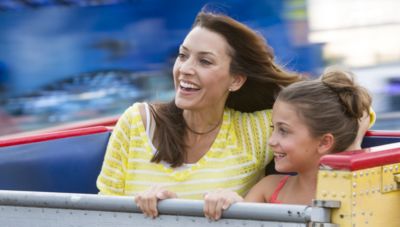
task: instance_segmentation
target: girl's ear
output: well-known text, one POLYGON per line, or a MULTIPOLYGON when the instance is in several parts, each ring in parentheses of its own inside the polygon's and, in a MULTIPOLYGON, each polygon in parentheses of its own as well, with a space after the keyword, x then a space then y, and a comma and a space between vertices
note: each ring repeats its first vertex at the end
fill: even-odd
POLYGON ((331 133, 326 133, 328 134, 325 134, 321 137, 320 142, 318 148, 318 152, 319 154, 324 155, 330 153, 333 147, 335 142, 334 137, 331 133))
POLYGON ((236 91, 240 89, 247 79, 247 76, 241 75, 234 75, 233 78, 233 80, 230 87, 229 86, 229 91, 236 91))

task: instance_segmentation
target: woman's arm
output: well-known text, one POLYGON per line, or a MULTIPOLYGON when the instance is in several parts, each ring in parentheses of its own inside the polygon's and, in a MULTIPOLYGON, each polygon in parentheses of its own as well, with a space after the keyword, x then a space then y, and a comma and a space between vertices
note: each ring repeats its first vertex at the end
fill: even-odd
POLYGON ((114 128, 109 140, 108 143, 103 163, 101 171, 97 179, 97 185, 100 194, 113 195, 124 195, 125 179, 125 170, 129 148, 130 128, 131 117, 133 109, 133 107, 130 107, 122 114, 114 128))

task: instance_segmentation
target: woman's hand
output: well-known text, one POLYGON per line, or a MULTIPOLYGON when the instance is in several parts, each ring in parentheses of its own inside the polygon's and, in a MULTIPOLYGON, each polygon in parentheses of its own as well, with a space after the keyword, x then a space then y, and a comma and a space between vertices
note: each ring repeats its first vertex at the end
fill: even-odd
POLYGON ((243 201, 243 198, 235 192, 225 189, 219 189, 219 190, 207 193, 204 197, 204 213, 206 217, 212 220, 216 220, 220 219, 222 215, 222 211, 228 209, 230 205, 236 202, 239 202, 243 201))
POLYGON ((146 216, 154 218, 158 216, 157 204, 159 200, 162 200, 170 198, 175 198, 177 197, 176 193, 173 192, 165 189, 159 186, 154 186, 147 191, 140 193, 138 193, 135 197, 135 202, 139 208, 146 216))

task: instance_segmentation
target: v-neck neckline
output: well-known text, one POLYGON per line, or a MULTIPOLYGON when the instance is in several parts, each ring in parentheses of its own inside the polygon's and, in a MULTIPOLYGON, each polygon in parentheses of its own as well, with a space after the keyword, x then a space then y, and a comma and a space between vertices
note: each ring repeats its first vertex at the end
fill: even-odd
MULTIPOLYGON (((217 135, 215 139, 207 152, 195 163, 186 163, 190 165, 189 167, 183 170, 176 171, 175 169, 168 166, 167 167, 168 163, 153 163, 158 167, 178 180, 185 180, 190 174, 194 170, 201 168, 207 162, 207 158, 214 154, 216 151, 216 146, 217 146, 216 142, 225 141, 226 144, 227 133, 228 133, 231 120, 231 113, 230 109, 226 108, 224 110, 222 123, 217 135)), ((151 157, 153 156, 156 148, 155 147, 150 139, 147 134, 143 121, 141 119, 139 126, 141 133, 141 137, 145 144, 146 148, 146 152, 150 153, 151 157)), ((137 105, 136 110, 139 114, 139 109, 137 105)), ((217 145, 220 146, 220 144, 217 145)))

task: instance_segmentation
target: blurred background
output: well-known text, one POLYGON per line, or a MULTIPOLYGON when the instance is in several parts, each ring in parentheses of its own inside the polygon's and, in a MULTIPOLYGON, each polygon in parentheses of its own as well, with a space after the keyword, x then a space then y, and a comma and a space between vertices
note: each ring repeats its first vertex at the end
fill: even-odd
POLYGON ((328 66, 340 65, 354 71, 358 82, 369 89, 373 97, 373 105, 378 117, 373 129, 400 130, 400 14, 400 0, 225 0, 203 1, 165 0, 0 0, 0 137, 92 120, 118 116, 135 101, 169 101, 174 95, 171 74, 171 68, 181 42, 190 28, 196 14, 207 3, 213 8, 245 23, 260 32, 274 49, 278 62, 291 70, 316 77, 328 66))

